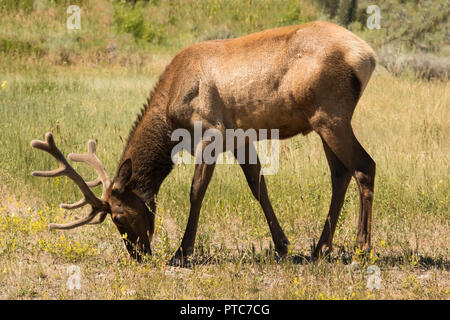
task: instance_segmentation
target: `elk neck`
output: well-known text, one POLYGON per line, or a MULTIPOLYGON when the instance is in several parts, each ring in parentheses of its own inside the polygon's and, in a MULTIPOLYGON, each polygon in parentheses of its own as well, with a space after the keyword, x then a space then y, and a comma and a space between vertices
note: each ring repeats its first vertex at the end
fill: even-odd
POLYGON ((172 127, 165 117, 164 108, 165 99, 162 93, 158 92, 159 82, 136 121, 131 131, 120 161, 118 168, 127 158, 131 159, 132 165, 132 174, 128 186, 132 188, 149 206, 153 207, 155 198, 163 181, 169 174, 174 166, 171 157, 171 152, 173 145, 171 139, 172 127))

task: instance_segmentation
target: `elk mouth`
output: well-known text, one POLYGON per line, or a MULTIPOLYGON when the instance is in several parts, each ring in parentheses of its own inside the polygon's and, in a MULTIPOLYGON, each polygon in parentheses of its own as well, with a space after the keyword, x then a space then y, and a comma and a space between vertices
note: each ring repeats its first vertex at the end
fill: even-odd
POLYGON ((135 259, 139 262, 142 262, 145 256, 151 256, 152 254, 150 243, 151 243, 151 236, 144 237, 138 237, 133 231, 129 230, 125 230, 120 225, 116 225, 121 235, 126 248, 131 257, 135 259))
POLYGON ((125 244, 127 250, 131 257, 139 262, 142 262, 145 256, 151 256, 152 254, 151 247, 138 241, 138 242, 134 243, 129 240, 124 238, 123 240, 125 244))

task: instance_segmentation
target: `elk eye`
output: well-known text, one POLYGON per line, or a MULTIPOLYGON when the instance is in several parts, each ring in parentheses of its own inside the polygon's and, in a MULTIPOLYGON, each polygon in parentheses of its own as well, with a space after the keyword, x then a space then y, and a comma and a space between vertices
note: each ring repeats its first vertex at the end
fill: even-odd
POLYGON ((112 218, 115 223, 119 225, 121 224, 121 219, 120 215, 114 215, 113 218, 112 218))

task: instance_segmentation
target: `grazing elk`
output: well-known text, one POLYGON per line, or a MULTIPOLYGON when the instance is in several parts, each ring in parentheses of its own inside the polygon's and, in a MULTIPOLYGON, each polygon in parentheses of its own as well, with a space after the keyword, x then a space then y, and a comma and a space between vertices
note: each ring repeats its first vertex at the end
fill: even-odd
MULTIPOLYGON (((192 45, 174 57, 165 70, 133 127, 120 160, 115 178, 111 181, 95 154, 95 142, 89 141, 86 155, 70 154, 69 159, 88 163, 100 174, 96 180, 88 183, 71 167, 56 146, 50 132, 43 141, 32 140, 31 146, 48 152, 58 160, 61 168, 47 172, 34 172, 33 175, 50 177, 64 175, 75 181, 85 198, 72 205, 62 204, 63 208, 71 209, 90 204, 93 208, 88 216, 71 223, 49 225, 54 229, 70 229, 86 224, 101 223, 109 213, 122 236, 126 233, 126 247, 132 256, 139 259, 141 252, 151 253, 150 245, 154 231, 155 199, 161 184, 173 167, 171 151, 174 145, 170 135, 176 128, 184 128, 193 133, 194 121, 201 121, 203 130, 214 128, 224 133, 226 129, 279 129, 279 137, 283 139, 313 131, 320 135, 331 172, 332 196, 330 208, 321 237, 313 253, 314 258, 331 250, 333 235, 351 177, 355 178, 359 189, 360 207, 356 244, 366 249, 370 247, 371 222, 375 169, 375 163, 356 139, 351 126, 352 113, 375 67, 374 51, 362 40, 347 30, 328 22, 318 21, 306 24, 268 30, 233 39, 208 41, 192 45), (97 198, 89 188, 103 183, 102 197, 97 198)), ((193 250, 202 201, 214 169, 214 164, 198 163, 195 168, 190 194, 190 212, 184 237, 171 262, 182 264, 193 250)), ((282 258, 286 255, 289 242, 277 220, 270 202, 259 160, 256 164, 240 163, 252 193, 261 204, 271 232, 277 254, 282 258)), ((204 149, 209 143, 203 140, 199 146, 204 149)), ((243 145, 248 153, 249 143, 243 145)))

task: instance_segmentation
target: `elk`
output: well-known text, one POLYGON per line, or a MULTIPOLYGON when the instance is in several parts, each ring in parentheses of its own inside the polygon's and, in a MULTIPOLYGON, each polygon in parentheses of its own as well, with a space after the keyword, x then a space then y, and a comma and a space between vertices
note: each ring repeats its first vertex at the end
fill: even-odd
MULTIPOLYGON (((312 254, 314 259, 331 251, 333 237, 348 185, 353 175, 359 188, 360 204, 356 245, 366 249, 370 249, 372 206, 374 189, 375 163, 355 137, 351 124, 352 115, 375 67, 375 54, 368 44, 346 29, 328 22, 316 21, 307 24, 272 29, 233 39, 207 41, 189 46, 174 57, 160 77, 130 133, 121 157, 114 179, 110 179, 95 153, 95 142, 88 141, 88 154, 69 154, 68 159, 84 162, 92 166, 99 175, 95 181, 87 182, 72 168, 56 146, 51 133, 46 134, 45 141, 32 140, 31 146, 50 153, 59 163, 61 168, 47 172, 32 172, 37 176, 51 177, 65 175, 76 183, 84 195, 83 199, 73 204, 62 204, 62 208, 73 209, 89 204, 92 208, 86 217, 67 224, 51 224, 50 229, 68 229, 87 224, 101 223, 109 214, 121 234, 126 236, 125 245, 131 256, 139 259, 142 253, 151 253, 150 244, 153 236, 157 194, 163 181, 173 169, 171 150, 174 145, 170 135, 177 127, 193 132, 194 121, 201 121, 203 130, 212 128, 224 133, 226 129, 278 129, 280 139, 290 138, 300 133, 305 135, 313 131, 320 135, 331 173, 332 191, 331 203, 322 234, 312 254), (89 188, 103 183, 103 194, 98 198, 89 188)), ((171 262, 182 266, 193 251, 202 202, 216 164, 196 163, 190 193, 190 211, 186 229, 182 241, 171 262)), ((259 201, 269 226, 277 255, 282 258, 286 256, 289 242, 277 219, 270 202, 259 158, 256 164, 239 163, 254 197, 259 201)), ((201 141, 200 148, 204 149, 209 141, 201 141)), ((249 150, 249 142, 239 147, 249 150)))

